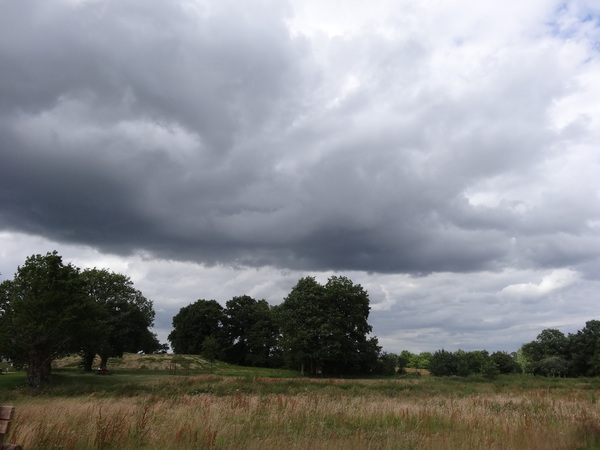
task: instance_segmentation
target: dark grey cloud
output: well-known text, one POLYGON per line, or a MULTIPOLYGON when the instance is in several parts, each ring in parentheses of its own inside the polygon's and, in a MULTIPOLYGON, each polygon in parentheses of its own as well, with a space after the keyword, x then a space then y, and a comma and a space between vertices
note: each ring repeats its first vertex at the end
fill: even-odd
MULTIPOLYGON (((598 10, 587 2, 536 2, 514 5, 519 20, 500 20, 506 11, 484 12, 468 1, 466 10, 383 1, 380 13, 353 3, 341 17, 326 3, 259 0, 246 2, 109 0, 45 2, 26 0, 0 7, 0 231, 37 236, 66 245, 77 245, 126 258, 197 263, 206 266, 279 271, 277 293, 299 273, 342 271, 387 275, 386 288, 398 273, 411 274, 428 284, 413 313, 425 305, 437 305, 448 286, 437 275, 452 273, 461 280, 456 296, 463 296, 469 274, 494 274, 504 281, 494 288, 478 288, 467 306, 451 301, 420 324, 423 343, 437 324, 480 305, 498 320, 489 323, 468 315, 447 329, 477 334, 478 327, 504 328, 515 319, 494 308, 500 291, 514 282, 501 276, 514 270, 544 278, 541 272, 567 268, 593 280, 599 252, 598 117, 598 10)), ((379 306, 411 301, 373 285, 379 306)), ((163 298, 169 313, 180 303, 163 298)))
POLYGON ((349 38, 323 40, 324 49, 317 49, 303 36, 293 36, 285 25, 293 10, 269 2, 235 7, 229 5, 127 1, 45 5, 26 1, 3 14, 2 60, 6 62, 0 90, 0 113, 4 118, 0 139, 4 154, 2 170, 2 227, 75 243, 84 243, 124 255, 140 249, 165 257, 211 263, 270 264, 294 268, 417 272, 462 271, 505 267, 514 235, 545 232, 523 251, 530 264, 559 265, 563 258, 573 265, 586 257, 577 250, 580 233, 593 235, 585 221, 598 216, 598 198, 584 201, 588 214, 547 214, 573 209, 568 195, 548 200, 522 214, 501 208, 481 208, 464 201, 465 190, 482 180, 509 175, 525 185, 561 141, 547 119, 548 110, 565 92, 566 71, 552 46, 516 51, 511 57, 489 56, 472 74, 465 69, 457 81, 432 72, 439 56, 431 46, 415 37, 389 40, 372 31, 349 38), (569 245, 542 243, 562 239, 565 232, 569 245), (319 62, 319 51, 329 59, 319 62))

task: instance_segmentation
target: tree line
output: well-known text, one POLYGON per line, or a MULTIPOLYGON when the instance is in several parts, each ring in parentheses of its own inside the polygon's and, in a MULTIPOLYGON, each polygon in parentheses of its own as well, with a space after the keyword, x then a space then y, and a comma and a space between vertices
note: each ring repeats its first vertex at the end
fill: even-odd
POLYGON ((26 366, 28 384, 36 387, 50 380, 52 360, 70 354, 77 353, 81 355, 83 367, 91 372, 93 359, 99 354, 102 368, 106 368, 108 357, 122 356, 124 352, 144 352, 149 353, 163 349, 155 334, 151 332, 155 314, 152 302, 144 297, 128 277, 101 269, 87 269, 83 271, 71 264, 64 264, 60 255, 56 251, 43 255, 32 255, 18 269, 13 279, 0 282, 0 356, 10 358, 14 365, 26 366))
POLYGON ((600 321, 596 320, 587 321, 583 328, 575 333, 570 333, 566 335, 558 329, 546 329, 541 332, 534 341, 524 344, 521 348, 518 355, 524 371, 528 373, 549 376, 583 377, 600 376, 600 321))
POLYGON ((281 304, 272 306, 265 300, 258 300, 246 295, 232 298, 222 307, 217 301, 201 299, 181 309, 173 319, 173 329, 168 338, 175 353, 190 354, 200 354, 212 360, 217 359, 233 364, 268 367, 288 367, 300 370, 302 374, 319 375, 352 375, 385 372, 386 355, 381 350, 376 337, 369 336, 372 328, 367 322, 370 310, 368 293, 361 286, 342 276, 331 276, 323 286, 312 277, 301 278, 281 304))
POLYGON ((579 331, 566 335, 558 329, 544 329, 533 341, 523 344, 517 352, 509 353, 500 351, 490 354, 485 350, 468 351, 460 350, 453 352, 442 349, 432 353, 424 352, 417 355, 405 350, 398 355, 388 354, 389 358, 396 361, 396 365, 401 371, 407 368, 427 369, 435 376, 467 376, 479 374, 492 378, 499 374, 522 373, 545 376, 576 377, 592 377, 600 375, 600 320, 591 320, 579 331))
MULTIPOLYGON (((520 372, 549 376, 600 376, 600 321, 591 320, 577 333, 566 335, 556 329, 545 329, 534 341, 524 344, 517 353, 458 350, 454 352, 443 350, 414 354, 405 350, 398 355, 382 351, 368 321, 370 311, 369 296, 362 286, 343 276, 332 276, 322 285, 313 277, 301 278, 280 305, 271 306, 265 299, 258 300, 246 295, 234 297, 223 306, 215 300, 199 300, 182 308, 173 318, 173 328, 168 338, 174 353, 202 355, 208 359, 249 366, 295 368, 303 374, 336 376, 373 374, 390 375, 408 368, 428 369, 434 376, 466 376, 477 374, 492 378, 498 374, 520 372)), ((32 255, 17 271, 13 279, 0 282, 0 355, 11 359, 15 365, 26 366, 28 383, 36 387, 49 380, 52 360, 68 354, 80 353, 84 369, 90 372, 96 355, 100 356, 100 368, 105 370, 108 357, 122 356, 124 352, 155 352, 168 350, 150 330, 155 316, 152 302, 144 297, 128 277, 102 269, 80 269, 70 264, 65 264, 55 250, 45 255, 32 255)))

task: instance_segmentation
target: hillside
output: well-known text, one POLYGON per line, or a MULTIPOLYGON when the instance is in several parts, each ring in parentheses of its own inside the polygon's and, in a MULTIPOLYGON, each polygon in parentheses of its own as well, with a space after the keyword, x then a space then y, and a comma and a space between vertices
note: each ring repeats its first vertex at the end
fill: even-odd
MULTIPOLYGON (((197 355, 152 354, 139 354, 125 353, 122 358, 110 358, 108 362, 108 370, 114 370, 118 369, 131 370, 137 369, 146 370, 176 371, 183 370, 203 370, 211 367, 211 363, 197 355)), ((73 368, 79 367, 81 360, 81 356, 77 355, 71 355, 54 361, 52 366, 56 369, 73 368)), ((98 368, 100 364, 100 358, 96 357, 93 367, 98 368)))

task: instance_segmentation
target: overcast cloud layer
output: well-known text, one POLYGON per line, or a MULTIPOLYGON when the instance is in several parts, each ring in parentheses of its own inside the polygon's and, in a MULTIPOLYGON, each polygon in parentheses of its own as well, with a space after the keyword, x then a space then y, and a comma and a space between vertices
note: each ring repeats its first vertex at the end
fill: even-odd
POLYGON ((470 0, 380 1, 371 6, 362 1, 292 0, 200 1, 110 0, 0 1, 0 272, 9 279, 27 256, 57 249, 67 261, 82 267, 104 267, 129 275, 158 310, 156 328, 163 342, 178 309, 199 298, 214 298, 223 304, 234 295, 248 294, 278 304, 301 276, 312 275, 323 281, 336 272, 364 285, 371 295, 373 332, 388 351, 484 348, 513 351, 549 326, 571 333, 598 316, 597 300, 600 272, 600 9, 598 1, 511 0, 500 2, 470 0))

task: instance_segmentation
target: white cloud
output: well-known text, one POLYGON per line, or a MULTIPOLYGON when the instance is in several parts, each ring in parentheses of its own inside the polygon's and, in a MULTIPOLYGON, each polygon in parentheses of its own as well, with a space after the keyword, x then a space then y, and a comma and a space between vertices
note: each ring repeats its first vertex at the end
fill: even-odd
POLYGON ((579 277, 576 271, 568 269, 558 269, 551 272, 551 273, 543 277, 539 283, 533 283, 533 282, 513 284, 502 289, 502 292, 511 296, 522 297, 538 297, 549 294, 553 292, 564 288, 578 281, 579 277))

